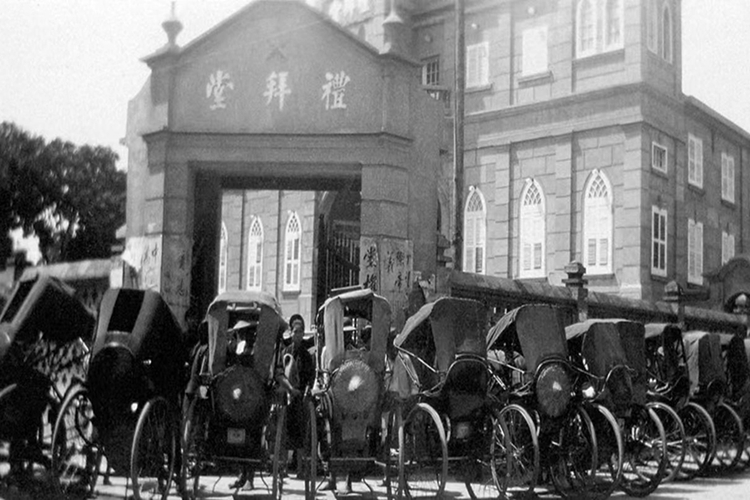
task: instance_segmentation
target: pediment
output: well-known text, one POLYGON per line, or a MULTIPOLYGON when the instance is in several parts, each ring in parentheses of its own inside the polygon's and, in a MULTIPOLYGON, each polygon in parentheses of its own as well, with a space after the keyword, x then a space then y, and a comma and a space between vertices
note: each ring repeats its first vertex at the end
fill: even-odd
MULTIPOLYGON (((322 14, 300 2, 280 0, 257 0, 187 45, 165 66, 171 73, 170 130, 182 132, 240 133, 358 133, 377 132, 382 130, 384 106, 408 113, 409 82, 416 86, 416 66, 406 61, 381 55, 371 46, 360 40, 322 14), (405 87, 393 92, 385 78, 407 82, 405 87), (384 104, 384 100, 401 100, 396 104, 384 104)), ((155 74, 161 69, 152 64, 155 74)))

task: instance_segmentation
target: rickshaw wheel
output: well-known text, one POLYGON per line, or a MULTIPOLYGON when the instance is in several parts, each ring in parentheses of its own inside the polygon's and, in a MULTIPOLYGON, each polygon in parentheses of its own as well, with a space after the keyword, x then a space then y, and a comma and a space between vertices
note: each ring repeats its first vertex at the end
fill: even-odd
POLYGON ((401 421, 398 426, 399 446, 399 498, 442 498, 448 471, 448 454, 446 437, 444 427, 437 412, 426 403, 418 403, 409 413, 405 420, 401 421))
POLYGON ((275 427, 274 444, 272 458, 272 498, 277 499, 281 499, 282 495, 283 483, 281 479, 281 474, 285 468, 286 460, 282 459, 286 452, 283 443, 286 414, 286 406, 279 404, 272 413, 272 418, 276 418, 275 427))
POLYGON ((305 499, 310 500, 314 499, 316 494, 318 449, 317 424, 317 414, 314 400, 309 399, 307 403, 309 419, 306 440, 306 456, 304 461, 308 463, 307 473, 304 480, 305 490, 305 499))
POLYGON ((199 497, 200 486, 200 476, 202 469, 202 461, 204 450, 205 430, 207 412, 205 406, 208 402, 196 396, 190 403, 182 425, 181 434, 182 459, 179 479, 181 496, 185 500, 191 500, 199 497))
POLYGON ((496 488, 495 497, 499 491, 502 497, 511 498, 517 496, 531 496, 538 482, 540 458, 538 438, 536 426, 533 418, 526 409, 516 404, 510 404, 505 407, 492 418, 493 422, 490 445, 490 470, 492 477, 492 485, 496 488))
POLYGON ((621 431, 613 414, 603 406, 596 404, 588 406, 588 411, 582 407, 577 407, 565 420, 560 430, 559 437, 553 444, 553 454, 550 473, 556 490, 565 498, 606 499, 617 488, 621 479, 624 449, 621 431))
POLYGON ((55 489, 59 496, 69 498, 84 498, 93 495, 99 472, 99 467, 102 455, 100 447, 96 442, 96 432, 92 422, 94 415, 92 406, 87 389, 81 386, 70 389, 61 406, 56 419, 52 435, 51 456, 52 481, 55 489))
POLYGON ((141 410, 135 430, 131 451, 130 472, 135 500, 141 500, 151 498, 159 498, 166 500, 169 493, 175 466, 176 440, 173 422, 175 412, 168 401, 162 397, 157 397, 149 400, 141 410))
POLYGON ((738 467, 744 448, 745 433, 741 418, 734 409, 723 401, 716 406, 713 417, 717 436, 717 441, 715 457, 717 468, 720 473, 726 473, 738 467))
POLYGON ((684 461, 686 452, 685 429, 682 420, 676 411, 670 406, 664 403, 658 402, 651 402, 646 405, 655 411, 664 426, 667 448, 667 468, 662 482, 672 481, 676 479, 684 461))
POLYGON ((661 421, 654 410, 643 406, 637 405, 632 408, 631 416, 626 420, 624 429, 625 453, 623 464, 622 480, 620 484, 622 490, 631 496, 644 497, 655 491, 666 474, 667 460, 667 447, 665 431, 661 421))
POLYGON ((676 479, 682 481, 691 480, 699 475, 705 474, 714 454, 716 445, 716 432, 713 420, 707 410, 697 403, 690 402, 677 412, 683 422, 685 430, 685 458, 679 473, 676 479))

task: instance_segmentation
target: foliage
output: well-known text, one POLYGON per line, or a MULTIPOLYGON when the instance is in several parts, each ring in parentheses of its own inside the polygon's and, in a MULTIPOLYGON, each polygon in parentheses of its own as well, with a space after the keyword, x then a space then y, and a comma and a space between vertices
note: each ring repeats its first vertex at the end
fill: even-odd
MULTIPOLYGON (((125 222, 126 174, 116 169, 117 154, 107 147, 85 145, 80 147, 57 138, 47 144, 43 138, 32 135, 9 122, 1 122, 0 127, 0 235, 7 235, 10 229, 22 227, 26 235, 34 233, 39 237, 41 250, 47 263, 84 259, 109 257, 114 242, 116 229, 125 222)), ((9 238, 0 236, 0 267, 5 263, 12 250, 9 238)))

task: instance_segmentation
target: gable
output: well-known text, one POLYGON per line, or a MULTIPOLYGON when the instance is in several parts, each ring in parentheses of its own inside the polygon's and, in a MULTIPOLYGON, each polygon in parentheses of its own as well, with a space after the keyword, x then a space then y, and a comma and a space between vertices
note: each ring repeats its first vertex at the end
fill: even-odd
MULTIPOLYGON (((327 133, 376 132, 381 131, 383 90, 383 61, 372 48, 357 40, 305 5, 296 2, 258 1, 244 9, 183 50, 175 67, 169 129, 182 132, 241 133, 327 133)), ((409 71, 408 65, 401 64, 402 71, 409 71)))

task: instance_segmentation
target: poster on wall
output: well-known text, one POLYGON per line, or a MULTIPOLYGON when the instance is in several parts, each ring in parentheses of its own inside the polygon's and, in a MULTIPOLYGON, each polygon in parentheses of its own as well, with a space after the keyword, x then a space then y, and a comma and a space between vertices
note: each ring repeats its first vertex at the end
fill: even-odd
POLYGON ((134 237, 127 240, 125 250, 122 257, 127 267, 123 285, 128 287, 161 291, 162 236, 154 236, 134 237))
POLYGON ((385 297, 390 303, 393 311, 403 310, 408 304, 408 297, 412 286, 413 268, 413 243, 409 240, 385 238, 361 237, 361 244, 360 281, 366 287, 385 297))

